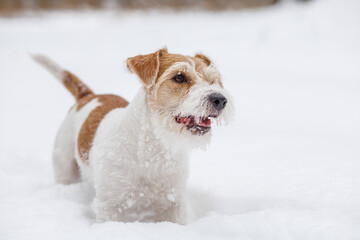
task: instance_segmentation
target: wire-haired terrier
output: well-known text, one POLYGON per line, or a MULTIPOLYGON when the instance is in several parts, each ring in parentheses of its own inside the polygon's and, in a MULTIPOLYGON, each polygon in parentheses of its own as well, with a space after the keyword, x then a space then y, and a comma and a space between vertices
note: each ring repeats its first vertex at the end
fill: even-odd
POLYGON ((186 224, 186 182, 188 175, 188 158, 191 149, 205 146, 210 142, 212 122, 227 122, 231 115, 233 107, 230 97, 224 88, 218 71, 206 56, 199 54, 194 57, 168 53, 165 48, 150 54, 127 58, 127 66, 130 71, 136 73, 143 85, 130 104, 121 97, 114 95, 97 95, 74 75, 42 55, 33 55, 34 59, 50 71, 75 97, 76 103, 68 113, 57 135, 53 153, 53 161, 56 181, 65 185, 78 181, 79 178, 92 183, 95 189, 95 198, 92 205, 97 221, 139 221, 148 222, 168 221, 182 224, 186 224))

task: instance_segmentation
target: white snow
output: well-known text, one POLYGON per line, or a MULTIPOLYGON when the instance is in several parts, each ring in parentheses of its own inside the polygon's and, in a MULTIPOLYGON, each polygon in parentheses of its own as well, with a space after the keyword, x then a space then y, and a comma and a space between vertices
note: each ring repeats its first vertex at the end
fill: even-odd
POLYGON ((356 0, 317 0, 305 4, 285 3, 271 8, 236 12, 211 13, 135 12, 130 13, 112 12, 55 13, 15 18, 0 18, 0 239, 240 239, 288 239, 341 240, 360 239, 360 13, 360 2, 356 0), (189 186, 190 223, 185 226, 168 223, 96 223, 90 209, 92 191, 80 183, 67 186, 54 184, 51 159, 52 144, 59 126, 74 100, 58 82, 29 58, 28 52, 46 54, 79 76, 98 93, 117 93, 130 100, 140 86, 139 81, 125 69, 126 57, 154 51, 165 46, 171 51, 190 55, 200 50, 214 60, 222 73, 225 86, 235 98, 236 116, 233 125, 215 128, 212 144, 207 151, 197 151, 191 156, 189 186))

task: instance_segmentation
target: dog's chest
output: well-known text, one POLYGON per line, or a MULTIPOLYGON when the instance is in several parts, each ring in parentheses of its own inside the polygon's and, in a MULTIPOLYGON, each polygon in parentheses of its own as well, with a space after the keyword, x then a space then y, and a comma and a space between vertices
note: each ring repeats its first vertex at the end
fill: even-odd
POLYGON ((174 153, 164 146, 157 136, 156 137, 151 126, 148 122, 148 118, 137 118, 144 114, 138 111, 125 114, 120 110, 115 110, 107 115, 99 127, 99 131, 95 138, 92 150, 90 154, 90 159, 93 171, 95 188, 99 197, 103 197, 116 205, 116 213, 121 215, 127 221, 145 221, 168 211, 178 205, 183 199, 187 175, 187 155, 180 153, 174 153))
POLYGON ((155 191, 156 194, 168 194, 169 191, 173 191, 174 186, 178 186, 180 182, 182 183, 187 176, 186 162, 187 162, 184 156, 180 154, 174 154, 165 148, 163 146, 153 135, 149 134, 147 135, 144 131, 144 137, 140 140, 138 145, 136 162, 134 168, 138 170, 138 179, 139 183, 137 187, 146 189, 149 188, 155 191))
POLYGON ((151 134, 144 130, 143 135, 139 139, 136 151, 136 157, 132 162, 133 175, 128 178, 131 182, 124 193, 126 194, 121 202, 121 208, 127 215, 132 214, 138 218, 149 217, 154 214, 153 209, 158 209, 158 211, 165 211, 177 205, 182 199, 182 195, 184 191, 187 174, 187 162, 184 156, 180 154, 174 154, 169 151, 151 134))
POLYGON ((183 163, 183 159, 179 156, 174 156, 170 153, 166 151, 156 144, 149 138, 147 142, 146 138, 142 146, 138 149, 137 156, 132 165, 132 174, 124 176, 126 183, 119 187, 121 194, 119 212, 129 221, 139 220, 144 221, 151 219, 158 215, 168 211, 178 205, 183 199, 184 185, 187 175, 187 171, 183 163))

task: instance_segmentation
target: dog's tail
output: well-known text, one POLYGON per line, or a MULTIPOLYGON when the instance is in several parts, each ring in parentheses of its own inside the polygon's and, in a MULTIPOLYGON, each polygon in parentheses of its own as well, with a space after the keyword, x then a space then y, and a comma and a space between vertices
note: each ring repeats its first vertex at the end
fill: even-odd
POLYGON ((94 94, 91 89, 87 86, 78 78, 74 75, 68 71, 63 69, 56 63, 50 59, 43 55, 31 54, 30 56, 38 63, 44 67, 68 89, 74 97, 78 100, 88 95, 92 95, 94 94))

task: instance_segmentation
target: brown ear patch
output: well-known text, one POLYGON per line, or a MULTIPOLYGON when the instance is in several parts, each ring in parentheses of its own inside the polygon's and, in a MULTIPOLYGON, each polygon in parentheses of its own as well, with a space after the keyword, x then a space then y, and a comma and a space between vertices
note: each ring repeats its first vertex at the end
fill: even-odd
POLYGON ((204 55, 200 54, 196 54, 195 57, 200 59, 208 66, 210 66, 211 62, 211 60, 207 57, 204 55))
POLYGON ((101 121, 105 116, 108 113, 112 110, 118 108, 123 108, 127 106, 128 102, 124 99, 118 96, 114 95, 98 95, 87 98, 84 98, 84 101, 88 100, 86 103, 84 102, 78 103, 77 111, 78 111, 87 103, 96 97, 101 104, 101 105, 95 108, 89 115, 83 124, 80 130, 78 137, 78 150, 80 157, 83 162, 87 163, 89 155, 89 152, 91 148, 95 134, 99 125, 101 121))
POLYGON ((160 61, 159 58, 165 53, 167 53, 167 49, 161 49, 157 51, 157 52, 145 55, 140 55, 133 57, 127 59, 127 66, 130 71, 136 73, 141 80, 145 86, 149 86, 155 83, 156 78, 158 74, 160 65, 160 61))

